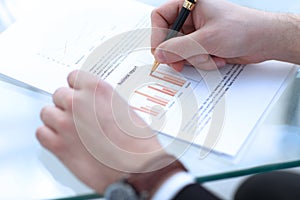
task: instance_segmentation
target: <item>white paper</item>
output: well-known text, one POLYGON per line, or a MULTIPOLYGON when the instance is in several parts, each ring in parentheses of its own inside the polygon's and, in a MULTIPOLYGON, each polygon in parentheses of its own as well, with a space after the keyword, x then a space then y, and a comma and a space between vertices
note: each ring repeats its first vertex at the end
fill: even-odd
POLYGON ((56 88, 66 84, 66 77, 69 72, 75 69, 79 69, 89 54, 102 42, 119 33, 130 30, 145 27, 150 27, 150 14, 153 7, 135 1, 127 0, 111 4, 110 2, 102 0, 81 0, 77 1, 67 0, 62 1, 56 0, 51 1, 44 1, 38 13, 21 21, 17 22, 1 34, 0 41, 0 46, 1 64, 0 69, 1 73, 42 90, 50 93, 54 92, 56 88))
POLYGON ((139 115, 155 129, 163 133, 192 143, 213 151, 231 156, 236 155, 275 98, 287 82, 288 77, 295 71, 295 67, 290 64, 272 61, 254 65, 243 66, 239 65, 227 66, 219 71, 198 71, 191 67, 187 67, 179 74, 166 65, 161 65, 152 76, 148 76, 154 59, 149 48, 142 48, 135 52, 123 55, 121 49, 150 46, 150 38, 147 29, 139 31, 136 37, 123 39, 118 42, 119 34, 138 28, 150 27, 150 15, 152 7, 133 1, 118 1, 111 10, 107 6, 108 2, 99 0, 73 1, 55 1, 50 1, 41 8, 38 18, 34 17, 17 23, 12 26, 0 36, 0 72, 5 75, 51 94, 59 87, 67 85, 66 80, 67 74, 71 71, 82 67, 113 85, 128 102, 139 115))

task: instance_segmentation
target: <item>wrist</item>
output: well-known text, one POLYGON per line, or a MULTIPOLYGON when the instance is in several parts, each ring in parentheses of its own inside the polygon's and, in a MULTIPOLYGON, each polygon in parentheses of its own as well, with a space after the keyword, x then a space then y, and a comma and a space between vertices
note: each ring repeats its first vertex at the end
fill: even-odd
POLYGON ((140 169, 138 173, 132 173, 126 178, 122 180, 107 187, 105 191, 105 197, 108 199, 118 199, 118 195, 122 194, 123 196, 134 197, 133 199, 151 199, 157 190, 164 181, 173 175, 179 172, 183 171, 187 171, 186 169, 175 157, 168 154, 164 154, 156 157, 144 165, 142 169, 140 169), (139 172, 142 171, 142 173, 139 172))
POLYGON ((277 29, 278 29, 277 25, 274 21, 276 17, 275 17, 274 13, 267 12, 259 10, 254 9, 250 9, 250 15, 245 16, 248 20, 247 25, 248 23, 249 28, 245 27, 248 34, 245 38, 249 38, 248 43, 248 47, 249 55, 255 57, 254 62, 259 62, 273 59, 277 53, 274 47, 278 45, 278 36, 277 29))
POLYGON ((269 59, 295 63, 300 64, 300 40, 299 42, 300 34, 300 17, 295 15, 290 14, 278 13, 270 14, 271 22, 272 23, 271 27, 268 31, 271 36, 269 42, 267 46, 271 54, 269 59))
POLYGON ((167 154, 163 155, 158 156, 147 163, 142 167, 143 173, 131 173, 128 179, 128 183, 134 186, 135 190, 139 191, 138 192, 146 194, 148 200, 149 199, 150 199, 157 190, 161 186, 164 181, 176 173, 182 171, 187 171, 180 161, 177 160, 177 158, 171 155, 167 154))

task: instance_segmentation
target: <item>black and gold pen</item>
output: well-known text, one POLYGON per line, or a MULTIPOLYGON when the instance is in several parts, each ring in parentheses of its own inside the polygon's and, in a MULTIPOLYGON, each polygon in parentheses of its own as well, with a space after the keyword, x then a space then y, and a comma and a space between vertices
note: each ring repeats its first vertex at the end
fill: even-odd
MULTIPOLYGON (((171 38, 175 37, 182 27, 189 14, 193 9, 197 1, 198 0, 185 0, 178 16, 175 21, 166 38, 165 37, 165 41, 171 38)), ((159 62, 155 60, 152 67, 150 75, 151 74, 158 68, 158 67, 160 63, 159 62)))

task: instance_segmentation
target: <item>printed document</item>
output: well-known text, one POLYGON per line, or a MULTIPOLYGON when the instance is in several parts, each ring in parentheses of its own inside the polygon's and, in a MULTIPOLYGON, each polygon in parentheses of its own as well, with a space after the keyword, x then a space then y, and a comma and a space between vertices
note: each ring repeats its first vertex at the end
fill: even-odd
POLYGON ((230 156, 235 156, 239 151, 276 98, 281 94, 288 81, 296 71, 296 67, 291 64, 272 61, 250 65, 229 65, 219 70, 207 71, 199 70, 187 65, 181 73, 177 72, 166 65, 161 65, 152 75, 150 72, 154 59, 151 53, 150 44, 151 35, 150 26, 150 13, 153 8, 138 2, 129 0, 118 1, 112 9, 103 5, 108 2, 100 0, 64 1, 53 0, 44 4, 40 10, 37 17, 32 16, 23 21, 17 22, 0 35, 0 74, 31 87, 52 94, 58 87, 67 86, 66 78, 68 73, 76 69, 83 69, 110 83, 139 115, 154 129, 161 133, 177 139, 192 143, 203 149, 230 156))

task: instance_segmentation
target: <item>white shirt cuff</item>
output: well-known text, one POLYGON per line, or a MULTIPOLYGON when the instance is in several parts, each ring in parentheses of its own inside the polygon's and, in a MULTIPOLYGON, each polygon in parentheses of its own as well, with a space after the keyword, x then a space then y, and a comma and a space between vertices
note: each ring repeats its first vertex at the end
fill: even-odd
POLYGON ((181 172, 176 173, 167 179, 156 192, 153 196, 152 200, 159 200, 164 199, 166 200, 173 199, 177 194, 179 192, 186 186, 190 184, 195 183, 195 181, 194 177, 190 174, 186 172, 183 171, 181 172))

